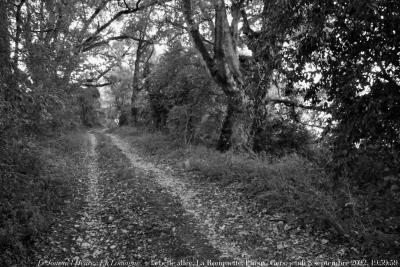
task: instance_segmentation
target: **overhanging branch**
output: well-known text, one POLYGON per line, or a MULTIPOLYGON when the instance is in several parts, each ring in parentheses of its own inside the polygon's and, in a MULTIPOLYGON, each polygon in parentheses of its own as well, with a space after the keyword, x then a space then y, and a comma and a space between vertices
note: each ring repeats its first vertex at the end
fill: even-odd
POLYGON ((203 41, 203 38, 199 31, 198 27, 195 22, 193 18, 191 0, 182 0, 182 7, 185 20, 188 26, 188 30, 191 37, 195 45, 195 46, 201 55, 206 64, 209 71, 212 71, 214 68, 214 63, 203 41))
POLYGON ((97 28, 97 29, 92 35, 87 38, 79 45, 78 44, 78 48, 82 49, 85 47, 91 46, 91 42, 92 43, 98 39, 98 35, 107 28, 115 21, 121 17, 121 16, 134 13, 155 5, 158 4, 164 3, 169 1, 171 0, 155 0, 149 1, 145 4, 141 4, 142 0, 138 0, 134 8, 128 8, 117 13, 110 19, 105 23, 97 28))

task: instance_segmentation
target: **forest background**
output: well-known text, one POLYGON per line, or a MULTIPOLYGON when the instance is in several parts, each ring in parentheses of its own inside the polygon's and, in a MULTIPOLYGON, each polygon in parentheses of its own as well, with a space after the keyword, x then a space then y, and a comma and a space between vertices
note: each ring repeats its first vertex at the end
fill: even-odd
POLYGON ((400 188, 399 163, 400 139, 400 2, 396 0, 221 0, 209 1, 187 0, 45 0, 0 0, 0 164, 1 188, 0 247, 5 251, 1 260, 9 262, 16 258, 29 256, 34 239, 49 227, 45 221, 56 213, 56 198, 64 183, 42 174, 46 157, 43 145, 47 139, 58 138, 57 146, 62 150, 74 144, 74 140, 66 140, 65 134, 86 127, 134 126, 147 134, 148 149, 158 153, 182 149, 191 150, 190 158, 178 157, 177 161, 188 161, 189 167, 225 184, 240 182, 247 195, 273 211, 284 209, 295 211, 300 222, 320 230, 332 232, 340 242, 348 242, 358 254, 371 256, 399 256, 400 188))

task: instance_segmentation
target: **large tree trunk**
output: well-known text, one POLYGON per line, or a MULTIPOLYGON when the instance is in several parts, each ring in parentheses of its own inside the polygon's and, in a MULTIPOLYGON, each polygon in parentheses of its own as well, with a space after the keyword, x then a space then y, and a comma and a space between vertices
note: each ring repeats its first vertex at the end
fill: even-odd
POLYGON ((182 6, 189 33, 194 44, 205 63, 205 64, 210 75, 219 86, 227 97, 228 101, 227 106, 227 112, 223 123, 217 148, 221 151, 227 151, 234 143, 241 142, 242 136, 238 135, 235 136, 235 132, 239 133, 242 128, 239 117, 243 110, 242 74, 241 75, 240 66, 237 48, 238 38, 238 27, 241 5, 243 1, 232 1, 231 13, 232 19, 231 25, 229 25, 227 14, 227 8, 224 0, 215 0, 214 5, 215 9, 214 44, 214 55, 212 58, 207 47, 204 43, 197 24, 194 20, 191 2, 190 0, 183 0, 182 6))
POLYGON ((134 66, 134 70, 132 84, 131 108, 131 116, 133 120, 134 123, 137 123, 137 119, 138 111, 135 105, 136 100, 138 92, 140 91, 139 81, 140 69, 140 61, 141 61, 144 50, 145 45, 144 45, 143 41, 139 40, 138 45, 136 52, 136 56, 134 66))

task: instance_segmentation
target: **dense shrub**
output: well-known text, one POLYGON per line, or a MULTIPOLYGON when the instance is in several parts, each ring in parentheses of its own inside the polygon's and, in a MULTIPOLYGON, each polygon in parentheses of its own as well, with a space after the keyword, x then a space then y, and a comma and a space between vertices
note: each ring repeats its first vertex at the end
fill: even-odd
POLYGON ((98 125, 100 124, 99 113, 98 113, 100 106, 99 97, 100 99, 100 94, 97 88, 93 87, 87 87, 89 88, 82 89, 80 90, 78 99, 80 107, 81 117, 82 123, 87 126, 93 126, 98 125))
POLYGON ((293 152, 303 152, 307 149, 311 142, 312 138, 309 132, 305 128, 300 125, 279 117, 273 117, 264 121, 263 128, 259 127, 254 134, 254 143, 253 148, 255 152, 261 152, 263 151, 269 154, 282 155, 293 152))
POLYGON ((153 124, 159 129, 166 128, 176 138, 185 142, 185 143, 202 141, 213 142, 222 122, 223 110, 223 99, 219 97, 219 92, 217 87, 209 77, 198 56, 193 50, 185 48, 179 43, 175 43, 160 59, 152 71, 148 79, 147 88, 149 95, 149 103, 151 107, 153 124), (213 122, 211 126, 209 122, 213 122))
POLYGON ((71 182, 67 164, 65 160, 83 147, 82 143, 83 138, 79 135, 66 135, 61 137, 43 141, 31 138, 4 138, 0 140, 0 218, 0 266, 12 266, 16 264, 20 266, 30 266, 35 246, 34 241, 48 230, 53 219, 61 209, 64 204, 64 198, 70 195, 71 182))

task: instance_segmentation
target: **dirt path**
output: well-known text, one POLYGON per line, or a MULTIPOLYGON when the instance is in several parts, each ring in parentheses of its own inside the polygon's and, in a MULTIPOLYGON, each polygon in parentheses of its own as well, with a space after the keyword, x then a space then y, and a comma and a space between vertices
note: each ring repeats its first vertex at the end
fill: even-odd
POLYGON ((79 169, 78 185, 75 189, 77 199, 71 200, 80 203, 74 206, 67 212, 63 212, 58 220, 54 224, 48 238, 42 244, 43 249, 38 258, 39 263, 32 266, 75 266, 86 264, 94 266, 137 266, 164 264, 178 259, 187 261, 200 260, 217 260, 221 254, 212 247, 196 228, 196 226, 175 197, 164 191, 151 174, 137 166, 133 165, 107 137, 100 133, 88 133, 86 137, 86 144, 75 167, 79 169))
POLYGON ((343 249, 327 244, 328 240, 321 237, 317 238, 299 228, 295 228, 285 223, 280 214, 261 214, 252 212, 252 203, 248 202, 236 191, 218 187, 209 182, 196 180, 186 174, 173 171, 169 166, 150 162, 148 158, 145 159, 138 154, 134 146, 116 135, 108 134, 113 142, 131 162, 132 166, 152 175, 153 179, 169 194, 176 197, 189 217, 193 218, 194 223, 201 233, 207 240, 209 244, 221 253, 220 257, 242 261, 246 259, 262 261, 295 261, 301 259, 308 259, 318 261, 339 259, 343 254, 343 249))
POLYGON ((130 145, 114 135, 108 135, 116 146, 120 149, 129 160, 134 167, 148 173, 152 173, 156 182, 170 194, 179 199, 180 202, 185 210, 185 212, 194 217, 198 228, 212 246, 222 253, 221 257, 230 258, 237 260, 239 260, 249 255, 248 253, 241 248, 234 242, 222 235, 218 235, 217 226, 210 216, 204 216, 199 210, 199 206, 203 206, 201 204, 196 202, 195 200, 198 194, 195 190, 191 189, 185 182, 169 175, 151 163, 143 160, 136 154, 131 151, 130 145))
POLYGON ((319 240, 297 229, 288 229, 279 219, 279 215, 254 216, 245 202, 232 191, 219 188, 207 182, 198 182, 181 174, 176 174, 165 166, 161 166, 146 160, 138 154, 132 145, 116 135, 96 132, 86 134, 85 145, 75 161, 77 171, 76 180, 75 197, 68 202, 73 203, 68 210, 64 211, 55 223, 39 257, 40 266, 59 266, 66 263, 78 265, 86 263, 92 266, 129 266, 153 266, 157 265, 176 266, 179 261, 189 262, 226 262, 250 260, 267 261, 291 261, 303 259, 321 260, 334 259, 341 256, 335 247, 324 248, 325 240, 319 240))

